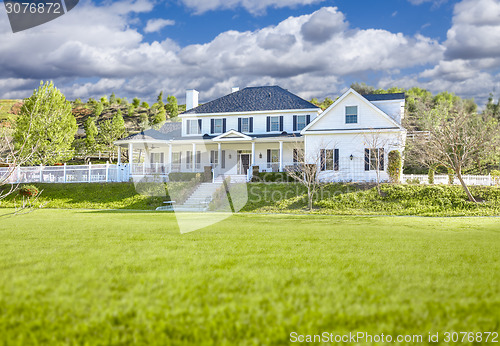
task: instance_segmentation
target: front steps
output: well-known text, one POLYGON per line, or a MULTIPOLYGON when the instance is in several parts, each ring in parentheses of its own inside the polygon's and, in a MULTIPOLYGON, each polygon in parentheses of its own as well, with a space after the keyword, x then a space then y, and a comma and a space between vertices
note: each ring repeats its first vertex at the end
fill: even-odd
POLYGON ((175 211, 188 211, 195 212, 206 211, 210 202, 215 191, 222 186, 222 181, 217 181, 214 183, 201 183, 198 187, 188 199, 181 205, 175 205, 174 208, 175 211))

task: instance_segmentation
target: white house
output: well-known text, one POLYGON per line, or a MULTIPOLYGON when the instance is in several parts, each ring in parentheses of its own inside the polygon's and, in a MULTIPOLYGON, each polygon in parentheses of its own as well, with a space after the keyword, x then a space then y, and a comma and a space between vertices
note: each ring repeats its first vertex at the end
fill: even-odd
POLYGON ((316 163, 321 166, 320 179, 330 181, 374 181, 378 175, 383 181, 387 179, 387 153, 393 150, 404 150, 406 131, 400 124, 404 115, 404 94, 361 95, 351 88, 324 111, 311 103, 277 86, 251 87, 240 90, 234 88, 232 93, 198 106, 198 91, 187 90, 186 111, 179 115, 181 122, 168 122, 159 130, 148 130, 115 142, 121 148, 128 148, 133 163, 129 167, 131 175, 157 174, 167 177, 169 172, 203 172, 206 166, 212 167, 215 176, 230 175, 250 178, 251 167, 258 166, 260 172, 278 172, 297 165, 297 161, 303 158, 309 163, 316 163))

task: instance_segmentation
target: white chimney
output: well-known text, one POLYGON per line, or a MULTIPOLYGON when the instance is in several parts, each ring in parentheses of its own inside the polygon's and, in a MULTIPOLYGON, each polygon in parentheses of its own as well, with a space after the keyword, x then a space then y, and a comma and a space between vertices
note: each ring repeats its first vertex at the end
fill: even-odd
POLYGON ((239 91, 239 87, 233 87, 232 89, 232 93, 239 91))
POLYGON ((198 105, 198 98, 199 92, 193 89, 191 90, 187 90, 186 93, 186 111, 197 107, 198 105))

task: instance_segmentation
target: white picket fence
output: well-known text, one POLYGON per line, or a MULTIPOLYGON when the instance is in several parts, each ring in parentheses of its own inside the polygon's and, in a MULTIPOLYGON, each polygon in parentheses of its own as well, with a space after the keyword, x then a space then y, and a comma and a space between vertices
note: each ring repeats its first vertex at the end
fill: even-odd
POLYGON ((65 164, 60 166, 41 166, 19 167, 0 167, 0 182, 15 184, 18 183, 85 183, 108 182, 120 182, 129 181, 129 171, 127 163, 119 165, 111 164, 67 165, 65 164))
MULTIPOLYGON (((499 179, 491 176, 492 175, 462 175, 464 182, 468 185, 480 185, 484 186, 499 185, 500 183, 499 179)), ((403 183, 408 183, 412 182, 417 181, 421 184, 429 184, 428 179, 428 175, 404 174, 403 173, 402 180, 403 183)), ((448 184, 449 180, 448 175, 434 175, 434 184, 448 184)), ((459 185, 460 183, 457 177, 454 177, 454 181, 453 184, 459 185)))

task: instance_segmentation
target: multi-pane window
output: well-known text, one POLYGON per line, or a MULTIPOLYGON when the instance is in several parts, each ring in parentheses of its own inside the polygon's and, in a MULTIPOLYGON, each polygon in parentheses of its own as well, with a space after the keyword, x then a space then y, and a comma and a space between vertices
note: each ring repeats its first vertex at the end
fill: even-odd
POLYGON ((187 134, 200 134, 201 132, 201 119, 197 119, 193 120, 187 120, 187 134))
POLYGON ((333 170, 338 171, 339 169, 339 149, 321 149, 320 155, 321 157, 321 170, 324 171, 329 170, 333 170))
POLYGON ((384 160, 384 148, 366 148, 365 151, 365 169, 366 171, 373 170, 377 170, 382 171, 386 168, 384 166, 385 161, 384 160))
POLYGON ((270 131, 280 131, 280 117, 278 116, 274 116, 270 117, 270 131))
POLYGON ((302 129, 306 127, 307 123, 307 116, 305 115, 298 115, 296 118, 296 129, 297 131, 301 131, 302 129))
POLYGON ((249 118, 241 118, 241 132, 245 133, 246 132, 250 132, 250 127, 249 122, 250 124, 249 118))
POLYGON ((223 133, 223 119, 214 119, 213 124, 213 133, 223 133))
POLYGON ((268 168, 272 168, 273 170, 274 171, 278 171, 277 170, 279 166, 279 155, 280 157, 279 149, 268 149, 267 154, 267 163, 268 168))
POLYGON ((303 163, 304 161, 304 150, 302 149, 293 149, 293 162, 296 163, 303 163))
POLYGON ((151 153, 150 159, 151 161, 151 163, 163 163, 164 158, 164 154, 162 153, 151 153))
POLYGON ((211 150, 210 153, 210 162, 213 168, 214 167, 218 164, 218 151, 216 150, 211 150))
POLYGON ((346 124, 354 124, 358 122, 358 107, 356 106, 346 106, 345 109, 345 114, 346 124))

